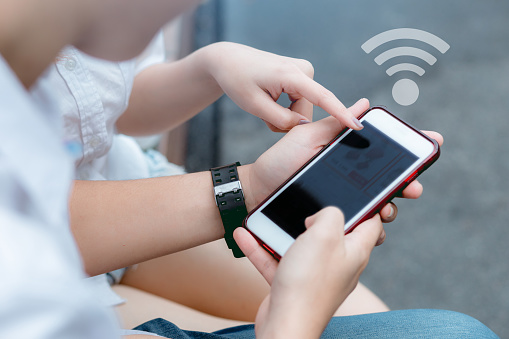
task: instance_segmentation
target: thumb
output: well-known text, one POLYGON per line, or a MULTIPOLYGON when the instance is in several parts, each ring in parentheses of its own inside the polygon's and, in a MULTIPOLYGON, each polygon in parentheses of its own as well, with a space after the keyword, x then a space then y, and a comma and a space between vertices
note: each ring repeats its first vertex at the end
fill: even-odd
POLYGON ((272 284, 278 264, 276 260, 260 245, 249 231, 242 227, 238 227, 234 232, 233 235, 236 242, 242 251, 255 267, 262 275, 269 284, 272 284))
POLYGON ((320 238, 319 241, 325 244, 331 242, 335 244, 344 237, 344 216, 340 209, 331 206, 323 209, 310 217, 306 218, 305 223, 307 230, 303 235, 307 233, 311 236, 320 238))
POLYGON ((279 132, 285 132, 290 130, 294 127, 301 124, 311 122, 313 113, 313 106, 310 102, 303 98, 293 101, 291 105, 287 108, 282 106, 278 103, 268 94, 264 93, 262 98, 259 101, 264 103, 259 105, 256 115, 265 121, 265 122, 272 131, 279 132))
POLYGON ((378 242, 384 231, 382 222, 379 214, 376 214, 375 216, 367 220, 359 225, 351 232, 345 236, 345 242, 347 246, 354 247, 355 250, 365 254, 368 258, 371 252, 378 242))

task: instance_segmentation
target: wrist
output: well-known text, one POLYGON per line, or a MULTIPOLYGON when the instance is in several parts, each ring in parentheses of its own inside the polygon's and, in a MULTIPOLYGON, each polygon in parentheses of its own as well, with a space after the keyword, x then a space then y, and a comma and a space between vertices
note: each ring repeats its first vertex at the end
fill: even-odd
POLYGON ((293 288, 289 286, 283 286, 273 280, 268 304, 260 306, 255 323, 255 328, 256 338, 265 338, 276 339, 280 338, 305 339, 320 338, 333 314, 324 313, 323 305, 317 305, 313 300, 310 295, 303 295, 293 288))
POLYGON ((217 45, 221 43, 213 43, 213 44, 203 47, 194 52, 193 57, 197 60, 194 64, 196 68, 200 73, 200 79, 207 84, 209 88, 213 88, 214 90, 222 95, 224 93, 217 80, 216 81, 216 76, 218 65, 220 61, 217 56, 219 53, 217 45))
POLYGON ((300 318, 293 317, 291 313, 285 312, 285 316, 281 319, 277 320, 277 316, 269 321, 270 323, 263 327, 255 329, 256 334, 256 338, 284 339, 288 338, 297 339, 307 339, 320 338, 323 332, 325 327, 317 326, 316 320, 309 317, 301 318, 301 321, 297 320, 300 318))
POLYGON ((242 59, 244 55, 239 55, 239 48, 245 47, 236 43, 222 41, 224 42, 217 42, 204 47, 197 51, 200 55, 202 71, 206 74, 210 82, 212 83, 220 89, 223 94, 226 90, 222 86, 231 82, 232 78, 232 69, 238 68, 237 63, 237 59, 242 59))
POLYGON ((243 188, 244 198, 247 210, 249 212, 255 208, 259 203, 255 198, 254 192, 251 186, 251 172, 253 165, 249 164, 250 165, 244 165, 237 168, 239 176, 239 179, 241 183, 243 188))

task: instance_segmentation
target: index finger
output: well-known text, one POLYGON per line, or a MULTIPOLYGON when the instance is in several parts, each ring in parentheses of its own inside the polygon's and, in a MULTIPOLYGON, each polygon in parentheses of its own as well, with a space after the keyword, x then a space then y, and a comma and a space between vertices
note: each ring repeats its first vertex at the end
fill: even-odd
POLYGON ((369 108, 369 101, 366 99, 362 99, 349 108, 346 108, 342 102, 330 91, 312 79, 302 74, 297 74, 298 79, 294 78, 284 86, 286 94, 296 93, 309 101, 314 105, 322 108, 331 115, 338 119, 343 124, 355 130, 359 130, 363 128, 357 117, 369 108))
POLYGON ((431 138, 436 140, 440 146, 442 146, 444 141, 444 140, 443 136, 439 133, 434 131, 429 131, 423 130, 422 132, 431 138))

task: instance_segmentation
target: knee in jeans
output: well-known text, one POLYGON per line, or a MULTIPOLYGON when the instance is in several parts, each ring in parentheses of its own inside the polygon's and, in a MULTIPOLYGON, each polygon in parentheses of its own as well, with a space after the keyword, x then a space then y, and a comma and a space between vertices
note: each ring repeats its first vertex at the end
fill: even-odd
POLYGON ((486 326, 478 320, 468 315, 452 311, 438 310, 424 310, 428 312, 427 326, 423 324, 428 330, 432 331, 431 335, 435 334, 442 338, 477 338, 481 339, 488 338, 500 338, 486 326))

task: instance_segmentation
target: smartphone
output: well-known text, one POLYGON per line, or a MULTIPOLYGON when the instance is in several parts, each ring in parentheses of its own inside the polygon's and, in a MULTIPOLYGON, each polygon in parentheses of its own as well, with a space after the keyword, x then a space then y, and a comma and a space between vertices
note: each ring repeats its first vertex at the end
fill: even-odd
POLYGON ((271 254, 277 258, 281 258, 298 236, 305 231, 305 219, 327 206, 336 206, 342 210, 345 218, 345 233, 352 231, 355 227, 375 214, 414 179, 439 158, 440 150, 437 142, 381 107, 372 107, 359 118, 365 128, 359 131, 345 129, 247 216, 243 224, 271 254))

